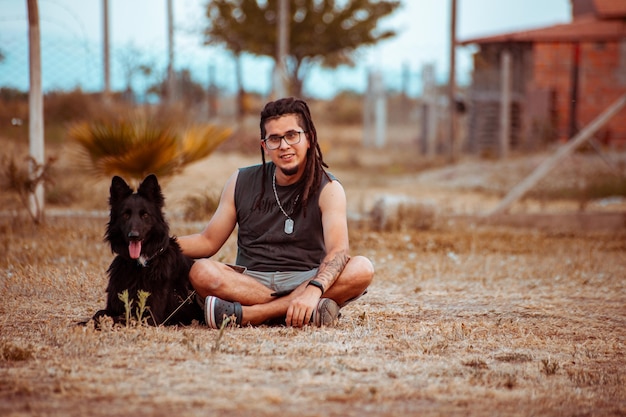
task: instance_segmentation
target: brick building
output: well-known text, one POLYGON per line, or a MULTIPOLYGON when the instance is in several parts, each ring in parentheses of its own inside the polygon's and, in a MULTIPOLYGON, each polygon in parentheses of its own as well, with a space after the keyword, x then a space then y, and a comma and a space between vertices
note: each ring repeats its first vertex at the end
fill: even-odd
MULTIPOLYGON (((475 44, 480 49, 475 53, 472 80, 468 95, 469 106, 467 150, 480 153, 497 152, 500 146, 501 104, 503 96, 509 98, 510 114, 507 118, 509 147, 515 149, 536 149, 547 143, 566 140, 594 119, 622 95, 626 93, 626 0, 571 0, 572 22, 533 30, 462 40, 461 45, 475 44), (508 95, 503 95, 503 71, 508 74, 508 95)), ((626 148, 626 109, 622 109, 594 138, 603 145, 626 148)))

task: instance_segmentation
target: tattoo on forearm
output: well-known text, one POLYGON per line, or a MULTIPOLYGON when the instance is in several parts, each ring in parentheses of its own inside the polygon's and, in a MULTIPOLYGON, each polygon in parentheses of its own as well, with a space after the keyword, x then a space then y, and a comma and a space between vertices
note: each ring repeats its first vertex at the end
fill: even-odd
POLYGON ((330 259, 323 262, 319 267, 317 275, 315 279, 323 285, 326 290, 330 288, 345 267, 350 258, 348 254, 344 252, 340 252, 330 259))

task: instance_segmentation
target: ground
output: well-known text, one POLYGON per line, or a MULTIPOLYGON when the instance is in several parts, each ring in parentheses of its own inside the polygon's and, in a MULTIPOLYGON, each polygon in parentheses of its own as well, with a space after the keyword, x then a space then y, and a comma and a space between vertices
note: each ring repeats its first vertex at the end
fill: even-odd
MULTIPOLYGON (((0 416, 198 415, 310 416, 507 415, 626 415, 626 230, 623 223, 624 203, 620 198, 588 201, 526 199, 512 207, 513 214, 549 213, 554 221, 535 225, 530 215, 523 225, 488 221, 482 216, 495 206, 505 192, 534 168, 547 154, 512 158, 506 161, 465 159, 453 165, 415 166, 396 154, 335 148, 328 162, 347 190, 350 211, 357 220, 351 223, 351 252, 371 258, 377 273, 367 295, 344 309, 336 328, 243 327, 213 331, 199 325, 182 328, 109 328, 99 331, 75 324, 105 305, 106 270, 113 256, 103 241, 108 181, 75 177, 75 183, 87 181, 90 197, 68 206, 51 207, 45 225, 34 227, 26 217, 8 211, 0 217, 0 416), (385 193, 404 194, 435 203, 438 220, 427 229, 374 230, 366 224, 367 215, 378 195, 385 193), (586 212, 622 216, 622 222, 585 226, 557 220, 578 213, 582 205, 586 212)), ((188 195, 218 190, 235 167, 258 161, 258 157, 224 152, 190 167, 185 173, 163 184, 172 233, 179 235, 200 231, 205 221, 185 221, 179 210, 188 195)), ((539 185, 545 189, 561 181, 577 181, 605 171, 605 164, 594 155, 575 155, 568 159, 549 180, 539 185)), ((232 261, 235 249, 232 239, 217 257, 232 261)))

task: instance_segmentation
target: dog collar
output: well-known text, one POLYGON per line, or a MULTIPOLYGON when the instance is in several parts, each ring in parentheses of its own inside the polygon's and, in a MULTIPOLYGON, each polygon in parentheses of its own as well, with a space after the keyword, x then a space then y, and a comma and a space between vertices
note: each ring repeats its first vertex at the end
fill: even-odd
POLYGON ((164 249, 162 246, 156 253, 151 256, 147 258, 143 255, 140 256, 137 260, 137 264, 142 267, 147 267, 149 262, 164 251, 164 249))

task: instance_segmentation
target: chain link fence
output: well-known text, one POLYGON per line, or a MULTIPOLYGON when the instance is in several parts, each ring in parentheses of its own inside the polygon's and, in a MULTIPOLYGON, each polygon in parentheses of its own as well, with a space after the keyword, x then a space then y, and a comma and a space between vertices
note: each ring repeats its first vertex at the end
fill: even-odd
MULTIPOLYGON (((174 98, 204 117, 231 120, 245 107, 244 112, 257 113, 261 104, 271 98, 274 61, 268 57, 242 56, 239 69, 233 54, 221 47, 203 45, 202 30, 204 16, 189 18, 177 16, 174 34, 174 69, 176 80, 174 98), (237 72, 240 71, 243 90, 249 95, 258 98, 237 103, 237 72)), ((103 42, 101 1, 94 1, 90 8, 77 0, 64 1, 40 0, 40 21, 42 64, 42 84, 45 94, 78 92, 99 94, 105 87, 104 50, 103 42), (62 8, 61 17, 53 17, 51 10, 58 12, 62 8)), ((109 53, 111 90, 128 101, 138 104, 157 104, 164 98, 168 67, 167 28, 166 21, 162 20, 155 36, 119 38, 119 34, 111 34, 109 53)), ((367 51, 359 53, 359 66, 334 69, 312 68, 303 84, 303 95, 310 100, 331 101, 342 94, 353 98, 347 106, 345 99, 334 106, 321 107, 325 117, 335 123, 360 124, 364 122, 364 107, 369 95, 372 68, 364 63, 367 51)), ((384 130, 391 139, 390 143, 418 142, 421 111, 418 103, 421 93, 422 69, 409 67, 401 62, 382 65, 378 63, 387 109, 384 130)), ((0 6, 11 5, 0 13, 0 89, 26 93, 29 88, 28 23, 24 3, 22 9, 11 11, 18 0, 0 0, 0 6)), ((137 16, 136 25, 147 27, 148 16, 137 16)), ((133 4, 123 4, 124 9, 133 8, 133 4)), ((0 118, 15 116, 7 114, 0 118)), ((119 3, 109 2, 119 7, 119 3)))
MULTIPOLYGON (((94 20, 94 13, 100 18, 100 10, 90 10, 88 15, 81 15, 81 9, 71 10, 72 19, 67 23, 47 20, 45 13, 41 13, 42 81, 44 92, 80 89, 87 92, 103 91, 104 87, 104 61, 103 40, 92 40, 84 31, 83 24, 94 20), (63 31, 57 30, 62 23, 69 26, 63 31)), ((201 31, 178 26, 174 38, 174 70, 178 73, 186 72, 189 78, 207 91, 211 87, 216 88, 224 95, 234 94, 237 89, 237 68, 235 59, 231 53, 217 46, 203 46, 201 31)), ((150 90, 164 81, 167 75, 167 44, 156 41, 151 44, 139 44, 130 39, 120 42, 110 42, 111 88, 115 91, 132 90, 139 102, 153 101, 150 90)), ((28 91, 28 24, 25 16, 0 15, 0 51, 4 58, 0 63, 0 87, 16 89, 22 91, 28 91)), ((342 67, 336 70, 331 70, 314 67, 304 84, 304 94, 309 97, 328 99, 345 90, 363 93, 367 89, 368 70, 364 65, 352 68, 342 67)), ((244 55, 241 61, 242 81, 244 90, 263 95, 270 94, 274 61, 267 57, 256 57, 244 55)), ((407 87, 405 68, 385 70, 384 78, 391 92, 407 87)), ((409 92, 414 95, 419 91, 413 86, 409 92)), ((164 24, 162 31, 167 31, 164 24)))

